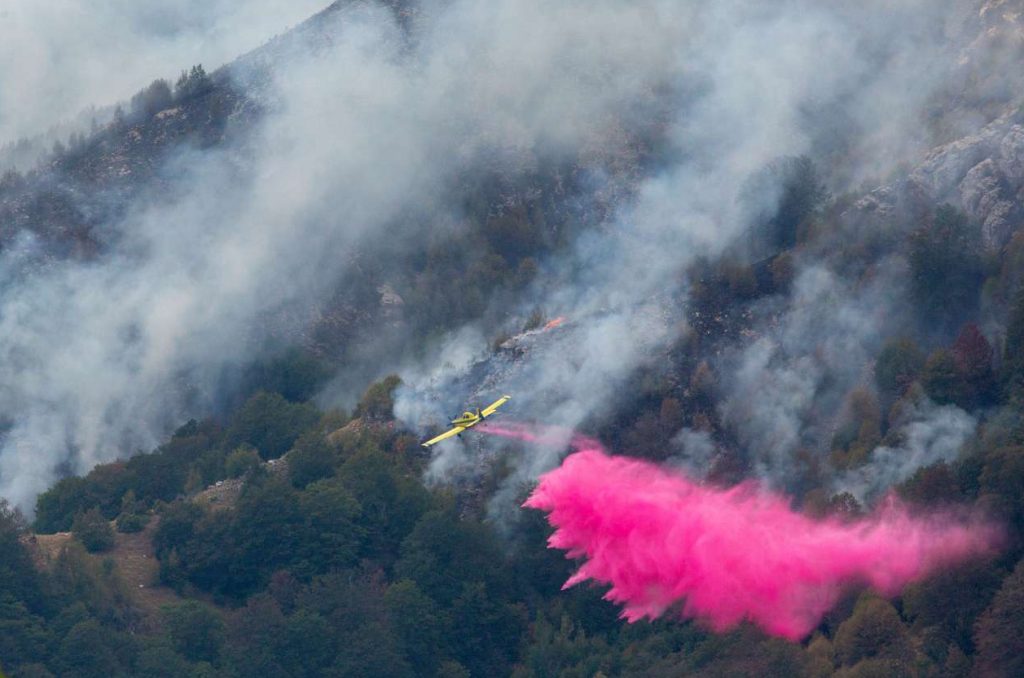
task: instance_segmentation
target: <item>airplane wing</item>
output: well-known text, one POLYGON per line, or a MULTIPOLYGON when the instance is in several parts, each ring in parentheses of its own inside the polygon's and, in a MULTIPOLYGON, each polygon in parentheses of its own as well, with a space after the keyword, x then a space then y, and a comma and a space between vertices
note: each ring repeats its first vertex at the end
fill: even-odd
POLYGON ((486 417, 492 414, 500 407, 510 400, 510 396, 504 395, 493 403, 482 410, 480 413, 482 417, 486 417))
POLYGON ((459 434, 464 431, 466 427, 461 426, 457 426, 449 430, 423 443, 422 442, 422 447, 428 448, 439 442, 459 434))

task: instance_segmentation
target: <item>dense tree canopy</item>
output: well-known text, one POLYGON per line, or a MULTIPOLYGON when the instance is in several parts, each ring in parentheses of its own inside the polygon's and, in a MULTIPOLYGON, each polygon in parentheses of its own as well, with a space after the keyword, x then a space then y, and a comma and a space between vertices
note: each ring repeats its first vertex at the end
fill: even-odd
POLYGON ((978 295, 984 279, 984 269, 977 227, 970 223, 966 214, 950 205, 941 205, 927 224, 917 229, 911 236, 909 258, 912 270, 911 285, 916 308, 927 320, 939 322, 947 331, 973 314, 978 302, 978 295))

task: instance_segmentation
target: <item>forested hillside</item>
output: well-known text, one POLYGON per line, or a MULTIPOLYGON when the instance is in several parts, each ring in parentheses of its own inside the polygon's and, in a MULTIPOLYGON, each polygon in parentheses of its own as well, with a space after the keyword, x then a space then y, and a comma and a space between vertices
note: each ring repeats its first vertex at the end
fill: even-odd
MULTIPOLYGON (((855 588, 802 645, 772 638, 746 625, 723 635, 673 618, 626 625, 596 587, 559 588, 574 568, 559 553, 545 548, 546 526, 541 513, 526 511, 499 529, 487 520, 478 498, 421 482, 427 460, 414 437, 398 428, 389 416, 394 379, 371 387, 351 416, 258 390, 225 421, 188 422, 155 452, 94 469, 86 478, 66 478, 38 499, 34 537, 17 514, 5 508, 5 664, 18 675, 192 675, 683 675, 832 675, 968 675, 1014 675, 1020 655, 1021 519, 1024 514, 1019 420, 1011 400, 1019 396, 1010 367, 980 396, 954 368, 944 380, 953 398, 986 397, 1003 404, 959 460, 924 467, 896 488, 901 497, 916 505, 977 503, 1008 521, 1011 531, 1007 548, 996 560, 971 563, 912 586, 893 602, 855 588), (128 561, 119 542, 144 529, 159 562, 156 599, 124 584, 128 561), (55 553, 42 551, 46 533, 71 530, 55 553)), ((649 426, 662 426, 675 407, 667 390, 658 406, 618 432, 632 454, 659 457, 640 447, 649 426)), ((831 497, 815 486, 801 500, 806 512, 850 514, 863 509, 849 494, 831 497)), ((907 341, 889 346, 878 381, 892 380, 888 365, 913 366, 914 345, 907 341)), ((918 375, 897 369, 907 399, 937 382, 918 359, 918 375)), ((486 482, 492 487, 508 474, 507 457, 494 460, 486 482)), ((298 361, 276 367, 295 387, 304 385, 298 361)), ((836 441, 833 456, 848 459, 857 442, 836 441)))
MULTIPOLYGON (((712 3, 339 2, 225 66, 189 64, 176 78, 160 77, 30 163, 34 141, 1 141, 0 237, 0 670, 11 677, 132 676, 1024 676, 1024 92, 1019 1, 948 0, 848 7, 800 1, 761 10, 741 0, 712 3), (874 590, 863 577, 841 578, 837 600, 803 637, 778 637, 762 618, 720 625, 691 611, 685 598, 632 623, 593 581, 562 588, 590 555, 548 547, 555 515, 521 505, 582 435, 601 442, 610 456, 647 460, 707 491, 776 497, 813 524, 867 532, 894 506, 922 524, 985 524, 997 536, 989 550, 929 569, 896 592, 874 590), (427 451, 419 442, 441 431, 452 415, 506 393, 513 397, 497 417, 515 430, 561 430, 563 437, 506 439, 473 430, 427 451)), ((787 538, 750 546, 785 555, 787 538)))

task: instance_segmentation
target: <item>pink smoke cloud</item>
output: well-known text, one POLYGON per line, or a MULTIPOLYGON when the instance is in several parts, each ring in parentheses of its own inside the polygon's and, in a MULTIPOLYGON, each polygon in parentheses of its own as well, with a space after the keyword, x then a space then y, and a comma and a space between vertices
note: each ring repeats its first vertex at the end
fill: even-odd
POLYGON ((564 430, 513 425, 480 427, 487 433, 535 443, 569 443, 575 451, 556 469, 544 475, 524 506, 547 511, 550 523, 555 529, 548 546, 565 550, 568 557, 586 560, 564 587, 590 579, 612 587, 604 597, 623 606, 623 616, 631 622, 647 617, 657 618, 679 603, 683 615, 703 620, 719 632, 748 619, 771 634, 796 641, 808 635, 849 585, 866 584, 887 597, 941 567, 995 551, 1002 532, 979 518, 956 518, 948 514, 913 515, 894 499, 889 499, 873 516, 850 523, 832 519, 816 520, 792 510, 785 499, 750 482, 727 490, 698 485, 681 473, 638 460, 608 455, 597 441, 564 430))

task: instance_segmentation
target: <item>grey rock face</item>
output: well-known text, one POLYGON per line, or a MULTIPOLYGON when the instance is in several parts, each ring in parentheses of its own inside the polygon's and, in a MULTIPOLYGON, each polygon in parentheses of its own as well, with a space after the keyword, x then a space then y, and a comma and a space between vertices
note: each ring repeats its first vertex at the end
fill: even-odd
POLYGON ((1024 108, 1019 107, 1021 93, 1024 89, 1024 71, 1018 67, 1024 57, 1024 0, 956 0, 946 21, 946 31, 951 45, 956 45, 958 69, 950 75, 946 115, 951 129, 963 130, 964 136, 932 149, 904 178, 876 189, 855 203, 844 215, 853 223, 887 228, 900 224, 910 228, 920 215, 938 203, 947 202, 962 207, 973 221, 980 225, 985 249, 1000 250, 1024 224, 1024 108), (978 129, 984 120, 991 121, 978 129))
POLYGON ((960 203, 971 218, 981 225, 985 248, 1000 249, 1024 222, 1024 210, 1020 199, 1024 196, 1024 127, 1004 116, 984 129, 983 141, 978 145, 978 152, 984 152, 985 159, 975 164, 960 180, 957 186, 960 203))
POLYGON ((851 216, 876 220, 891 218, 902 208, 911 208, 915 204, 932 204, 948 202, 962 207, 971 219, 981 225, 984 248, 995 251, 1005 245, 1016 231, 1024 225, 1024 128, 1022 111, 1015 110, 998 118, 976 133, 938 147, 929 152, 923 161, 911 170, 904 181, 876 189, 853 205, 851 216))
POLYGON ((998 248, 1008 240, 1020 219, 1021 215, 1019 206, 1014 198, 1014 189, 1007 175, 995 160, 988 158, 971 169, 959 184, 962 205, 967 213, 981 225, 984 242, 987 248, 998 248))

